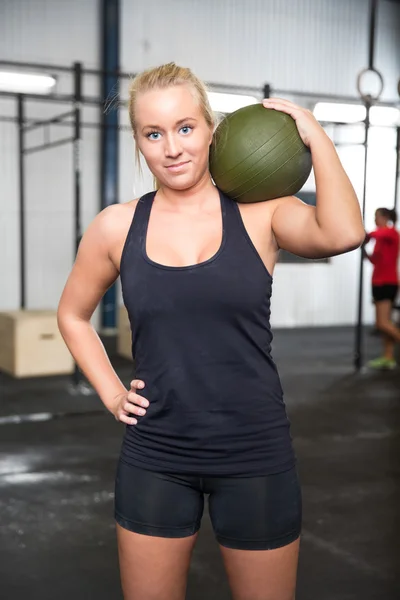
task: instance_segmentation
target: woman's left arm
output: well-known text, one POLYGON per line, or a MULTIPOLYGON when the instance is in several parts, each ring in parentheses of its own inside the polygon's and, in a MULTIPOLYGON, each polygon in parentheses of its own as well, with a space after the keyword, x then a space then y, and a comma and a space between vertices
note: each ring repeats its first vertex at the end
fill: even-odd
POLYGON ((272 219, 272 228, 279 247, 306 258, 319 258, 333 256, 350 251, 360 246, 365 238, 365 233, 359 203, 352 185, 342 165, 332 142, 311 112, 286 100, 276 99, 263 100, 264 107, 287 113, 294 119, 303 142, 310 148, 316 184, 316 207, 309 206, 293 196, 276 200, 276 207, 272 219))

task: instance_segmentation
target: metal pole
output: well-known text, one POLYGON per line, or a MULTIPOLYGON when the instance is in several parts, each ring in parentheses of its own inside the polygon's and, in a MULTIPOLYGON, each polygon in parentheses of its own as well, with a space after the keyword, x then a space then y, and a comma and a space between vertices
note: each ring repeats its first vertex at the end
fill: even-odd
POLYGON ((369 38, 369 54, 368 65, 370 69, 374 69, 375 37, 376 21, 377 13, 377 8, 378 0, 370 0, 370 15, 369 38))
MULTIPOLYGON (((358 372, 361 368, 363 363, 363 294, 364 272, 364 257, 363 248, 360 252, 359 289, 358 300, 358 308, 355 345, 354 362, 355 368, 358 372)), ((364 143, 365 148, 364 159, 363 195, 362 204, 362 215, 363 221, 365 220, 366 206, 367 178, 368 148, 370 122, 370 112, 371 104, 366 102, 365 134, 364 143)))
MULTIPOLYGON (((363 248, 360 249, 360 260, 358 301, 357 320, 355 341, 354 362, 355 369, 359 371, 363 364, 363 295, 364 273, 364 255, 363 248)), ((370 111, 372 99, 369 96, 364 99, 366 110, 364 146, 365 144, 363 189, 362 212, 363 221, 365 221, 367 185, 367 173, 369 140, 370 118, 370 111)), ((378 0, 370 0, 369 42, 368 51, 368 69, 374 69, 375 34, 378 0)))
POLYGON ((400 162, 400 127, 397 127, 397 131, 396 152, 396 163, 395 180, 394 203, 394 208, 397 209, 398 191, 399 184, 400 162))
POLYGON ((26 284, 25 241, 25 167, 24 144, 24 100, 23 95, 19 94, 17 98, 18 140, 19 177, 19 214, 20 236, 20 309, 26 309, 26 284))
POLYGON ((81 220, 81 142, 82 138, 81 121, 82 83, 82 70, 81 63, 75 63, 74 84, 75 89, 74 100, 74 128, 73 151, 74 185, 74 216, 75 228, 74 232, 75 238, 75 253, 77 252, 82 235, 81 220))
MULTIPOLYGON (((117 76, 103 74, 101 78, 101 94, 105 101, 109 101, 111 108, 107 110, 101 109, 100 119, 103 126, 112 125, 113 127, 102 127, 100 149, 101 153, 100 184, 100 190, 101 210, 119 201, 119 174, 118 170, 119 160, 119 120, 118 103, 112 108, 113 101, 119 94, 119 81, 117 76)), ((102 22, 101 27, 102 51, 102 61, 103 73, 119 72, 120 38, 120 0, 102 0, 101 7, 102 22)), ((101 305, 101 325, 103 334, 111 334, 115 332, 117 321, 117 298, 116 285, 114 284, 104 294, 101 305)))
MULTIPOLYGON (((74 63, 74 127, 73 150, 74 199, 74 234, 75 250, 74 255, 76 255, 82 237, 81 216, 81 146, 82 136, 81 119, 82 87, 82 67, 81 63, 74 63)), ((78 387, 81 381, 81 371, 75 362, 73 377, 73 383, 75 387, 78 387)))

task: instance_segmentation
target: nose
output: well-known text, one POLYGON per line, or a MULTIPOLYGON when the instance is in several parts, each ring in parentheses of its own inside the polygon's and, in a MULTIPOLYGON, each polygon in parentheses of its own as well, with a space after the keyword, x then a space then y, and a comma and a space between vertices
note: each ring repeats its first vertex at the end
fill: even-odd
POLYGON ((179 138, 178 140, 175 135, 171 134, 167 136, 166 135, 165 154, 167 158, 175 158, 179 157, 182 152, 181 146, 179 142, 179 138))

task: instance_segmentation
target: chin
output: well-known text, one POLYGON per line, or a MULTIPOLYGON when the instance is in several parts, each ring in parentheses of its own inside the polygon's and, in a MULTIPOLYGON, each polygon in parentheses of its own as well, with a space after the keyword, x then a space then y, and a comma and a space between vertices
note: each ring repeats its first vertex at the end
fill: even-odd
POLYGON ((159 179, 161 185, 165 186, 171 189, 179 191, 183 191, 189 189, 195 185, 199 181, 190 177, 173 177, 169 179, 159 179))

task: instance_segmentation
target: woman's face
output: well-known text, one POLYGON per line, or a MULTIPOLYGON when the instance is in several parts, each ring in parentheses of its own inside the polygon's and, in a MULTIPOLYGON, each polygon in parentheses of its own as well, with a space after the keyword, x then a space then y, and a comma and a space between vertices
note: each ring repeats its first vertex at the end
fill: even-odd
POLYGON ((136 128, 135 139, 151 171, 161 184, 173 189, 184 190, 193 186, 202 178, 208 169, 209 149, 212 139, 213 132, 205 120, 199 103, 189 85, 176 85, 165 89, 156 89, 138 95, 135 108, 136 128))

